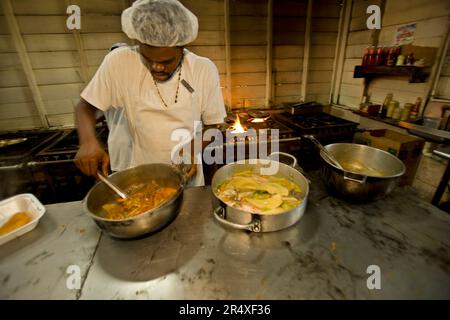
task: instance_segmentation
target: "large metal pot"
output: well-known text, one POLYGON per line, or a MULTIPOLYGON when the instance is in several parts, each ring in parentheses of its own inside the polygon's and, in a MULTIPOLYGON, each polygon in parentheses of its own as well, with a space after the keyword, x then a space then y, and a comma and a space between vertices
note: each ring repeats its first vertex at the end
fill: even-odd
POLYGON ((161 205, 146 212, 131 218, 119 220, 106 219, 100 216, 103 205, 117 198, 117 195, 107 187, 104 183, 100 181, 89 191, 84 200, 84 209, 102 230, 113 237, 120 238, 135 238, 161 229, 174 219, 179 213, 183 197, 184 184, 183 183, 182 175, 169 164, 147 164, 138 166, 115 173, 109 176, 110 180, 123 190, 127 190, 131 186, 149 182, 153 180, 163 187, 172 187, 177 189, 175 195, 161 205))
POLYGON ((299 171, 294 168, 297 164, 297 160, 288 154, 280 153, 293 158, 293 162, 292 166, 273 160, 251 159, 240 161, 225 165, 214 174, 211 185, 213 196, 213 201, 214 217, 221 223, 233 228, 258 232, 269 232, 283 229, 293 225, 299 221, 303 215, 307 205, 307 199, 309 192, 309 182, 299 171), (297 207, 282 213, 271 215, 267 215, 249 212, 237 209, 227 205, 218 197, 217 190, 220 184, 231 177, 234 173, 249 170, 259 173, 262 168, 267 168, 274 165, 278 167, 277 175, 286 178, 299 185, 302 191, 301 195, 303 200, 297 207))
POLYGON ((320 153, 323 164, 322 171, 324 181, 328 188, 339 196, 347 200, 357 202, 375 200, 382 198, 391 192, 397 184, 399 179, 405 172, 405 166, 401 160, 389 153, 369 146, 349 143, 338 143, 325 146, 325 149, 332 154, 345 170, 340 169, 330 162, 323 152, 320 153))

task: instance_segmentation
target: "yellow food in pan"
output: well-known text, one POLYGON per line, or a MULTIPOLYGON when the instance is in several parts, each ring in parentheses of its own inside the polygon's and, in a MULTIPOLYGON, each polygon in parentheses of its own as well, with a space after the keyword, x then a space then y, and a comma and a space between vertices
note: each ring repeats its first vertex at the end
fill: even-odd
POLYGON ((19 212, 15 214, 9 219, 9 220, 0 227, 0 236, 3 236, 25 225, 32 220, 30 216, 25 212, 19 212))
POLYGON ((266 214, 278 214, 293 209, 301 203, 301 188, 296 184, 286 178, 275 176, 270 176, 257 174, 251 171, 243 171, 232 175, 231 179, 228 179, 218 186, 217 193, 218 197, 228 205, 238 209, 253 213, 266 214))

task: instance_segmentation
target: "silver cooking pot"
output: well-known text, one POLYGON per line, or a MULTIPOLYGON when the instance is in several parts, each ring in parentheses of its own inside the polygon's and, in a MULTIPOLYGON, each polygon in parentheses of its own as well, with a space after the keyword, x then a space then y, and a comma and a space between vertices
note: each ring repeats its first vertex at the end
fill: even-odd
POLYGON ((325 146, 325 149, 332 154, 345 170, 340 169, 330 162, 326 156, 321 151, 322 171, 323 178, 326 185, 330 190, 346 200, 357 202, 375 200, 382 198, 391 192, 397 184, 399 179, 405 172, 406 168, 402 161, 390 153, 369 146, 349 143, 337 143, 325 146))
POLYGON ((293 163, 291 166, 274 160, 251 159, 240 161, 225 165, 216 172, 212 179, 211 185, 213 196, 213 213, 215 218, 221 223, 227 226, 238 229, 247 230, 254 232, 269 232, 283 229, 293 225, 299 221, 302 217, 306 208, 309 191, 309 181, 295 168, 297 164, 296 158, 288 154, 282 153, 278 153, 293 158, 293 163), (224 203, 218 196, 217 191, 220 184, 231 177, 234 173, 250 170, 257 173, 261 172, 261 168, 267 168, 273 165, 278 165, 278 170, 277 175, 288 179, 300 186, 302 201, 298 206, 292 209, 278 214, 268 215, 249 212, 237 209, 224 203))
POLYGON ((84 200, 84 211, 94 220, 98 227, 111 236, 118 238, 135 238, 158 230, 162 228, 172 221, 179 213, 182 203, 184 187, 184 180, 182 174, 171 165, 158 163, 159 164, 147 164, 138 166, 115 173, 109 176, 110 180, 123 190, 127 190, 132 186, 144 183, 148 183, 153 180, 161 186, 166 187, 171 187, 176 189, 176 193, 170 198, 157 207, 134 217, 118 220, 108 219, 101 217, 102 210, 102 206, 118 198, 116 194, 102 182, 100 181, 89 191, 84 200))

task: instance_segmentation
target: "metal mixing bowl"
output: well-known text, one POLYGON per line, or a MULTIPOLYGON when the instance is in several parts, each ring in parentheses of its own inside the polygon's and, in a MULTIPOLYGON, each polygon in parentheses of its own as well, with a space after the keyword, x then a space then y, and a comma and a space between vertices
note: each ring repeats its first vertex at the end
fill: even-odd
POLYGON ((163 187, 171 187, 177 190, 173 196, 160 205, 150 210, 131 218, 116 220, 108 219, 101 217, 102 213, 102 206, 118 198, 118 196, 108 187, 104 183, 100 181, 89 191, 84 200, 84 210, 96 223, 100 228, 112 237, 121 238, 135 238, 158 230, 164 227, 178 215, 182 203, 184 187, 182 178, 179 172, 171 166, 167 164, 145 164, 121 171, 108 176, 110 180, 123 190, 127 190, 132 186, 150 182, 153 180, 163 187))
POLYGON ((346 170, 341 170, 334 165, 321 153, 323 165, 322 171, 325 184, 332 191, 347 200, 354 201, 364 201, 380 199, 390 193, 396 186, 400 177, 405 173, 406 168, 402 161, 393 155, 382 150, 364 145, 345 143, 338 143, 324 146, 330 152, 346 170))

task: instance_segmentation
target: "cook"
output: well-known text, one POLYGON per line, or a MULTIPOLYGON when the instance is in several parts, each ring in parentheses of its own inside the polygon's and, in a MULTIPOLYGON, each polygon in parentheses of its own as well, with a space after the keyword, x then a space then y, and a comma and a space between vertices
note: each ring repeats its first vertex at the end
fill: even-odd
MULTIPOLYGON (((100 165, 104 174, 108 173, 109 157, 95 136, 95 114, 97 109, 104 111, 114 108, 123 107, 126 115, 132 140, 132 154, 130 166, 148 163, 171 163, 172 148, 181 142, 171 140, 172 133, 178 129, 186 129, 194 135, 198 129, 194 127, 194 122, 202 121, 205 127, 222 123, 226 114, 222 96, 217 68, 211 60, 188 51, 184 46, 194 41, 198 32, 198 21, 195 15, 176 0, 138 0, 121 14, 122 29, 129 38, 137 40, 138 46, 118 48, 108 54, 90 82, 81 94, 81 100, 76 108, 75 117, 80 143, 80 147, 75 158, 75 163, 84 174, 95 176, 100 165)), ((192 178, 190 185, 202 185, 204 182, 201 164, 192 164, 189 174, 192 178)))

